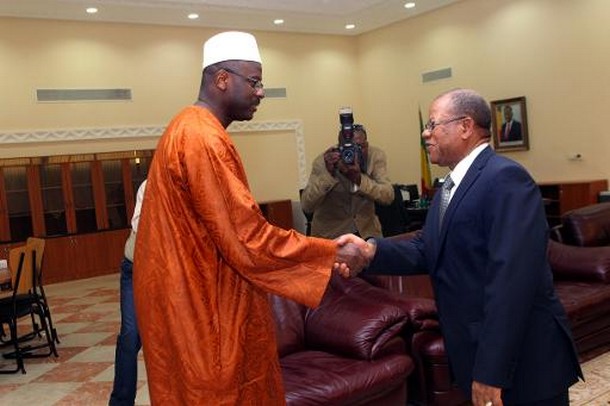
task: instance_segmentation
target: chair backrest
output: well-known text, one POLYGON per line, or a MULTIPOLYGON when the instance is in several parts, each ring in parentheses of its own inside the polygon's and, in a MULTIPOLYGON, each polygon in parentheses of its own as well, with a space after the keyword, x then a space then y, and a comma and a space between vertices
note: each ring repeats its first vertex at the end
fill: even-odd
POLYGON ((610 245, 610 203, 599 203, 568 211, 562 217, 562 226, 563 242, 570 245, 585 246, 606 246, 610 245))
MULTIPOLYGON (((310 236, 311 234, 311 229, 313 217, 313 213, 308 213, 303 210, 303 215, 305 216, 306 222, 305 231, 305 235, 310 236)), ((302 189, 299 189, 299 197, 301 198, 304 189, 300 188, 302 189)))
POLYGON ((13 248, 9 251, 9 267, 11 271, 13 289, 15 294, 24 294, 29 292, 33 286, 32 250, 26 246, 22 246, 13 248))
POLYGON ((35 269, 37 282, 41 284, 42 268, 43 256, 46 242, 44 239, 33 237, 29 237, 26 242, 26 244, 29 248, 35 252, 35 269))

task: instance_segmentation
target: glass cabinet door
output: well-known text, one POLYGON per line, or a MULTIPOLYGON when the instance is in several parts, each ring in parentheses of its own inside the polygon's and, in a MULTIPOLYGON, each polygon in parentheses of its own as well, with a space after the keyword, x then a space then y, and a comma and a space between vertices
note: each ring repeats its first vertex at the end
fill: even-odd
POLYGON ((19 167, 7 167, 3 168, 5 191, 6 195, 8 212, 10 233, 12 241, 23 241, 33 235, 32 217, 29 199, 26 168, 24 165, 19 167))
POLYGON ((136 196, 138 189, 142 182, 146 179, 152 159, 152 156, 148 157, 149 156, 132 159, 130 160, 131 174, 132 184, 134 196, 136 196))
POLYGON ((74 205, 78 233, 92 232, 97 231, 97 225, 92 185, 90 162, 80 162, 78 163, 73 163, 71 172, 72 176, 72 183, 74 199, 74 205))
POLYGON ((51 164, 49 165, 44 165, 40 167, 40 178, 43 203, 43 212, 47 236, 53 236, 67 234, 66 214, 62 184, 61 166, 58 164, 51 164))
POLYGON ((106 199, 106 207, 108 218, 108 224, 110 229, 123 228, 127 227, 128 223, 122 171, 122 164, 120 160, 101 161, 103 174, 106 199))

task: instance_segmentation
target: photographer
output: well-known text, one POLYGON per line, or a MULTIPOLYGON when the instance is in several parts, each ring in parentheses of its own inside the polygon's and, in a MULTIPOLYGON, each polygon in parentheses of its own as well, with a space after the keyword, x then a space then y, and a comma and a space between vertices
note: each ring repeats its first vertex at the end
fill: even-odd
POLYGON ((319 237, 334 238, 346 233, 354 233, 363 237, 382 236, 381 226, 375 214, 375 202, 388 205, 392 203, 394 196, 393 186, 387 176, 385 152, 368 144, 366 129, 361 125, 355 124, 350 139, 346 139, 344 130, 339 132, 339 144, 331 147, 315 159, 308 183, 301 195, 302 210, 313 215, 311 234, 319 237))

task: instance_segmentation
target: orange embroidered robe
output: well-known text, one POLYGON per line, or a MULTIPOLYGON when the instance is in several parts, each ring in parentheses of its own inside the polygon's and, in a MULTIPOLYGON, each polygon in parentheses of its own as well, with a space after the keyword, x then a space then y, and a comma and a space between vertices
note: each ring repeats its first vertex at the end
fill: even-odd
POLYGON ((235 147, 222 125, 208 110, 193 106, 185 109, 171 122, 159 142, 149 174, 135 249, 134 290, 138 323, 142 340, 152 405, 281 405, 285 403, 271 311, 266 292, 278 294, 312 307, 317 305, 325 291, 337 248, 333 241, 305 237, 295 232, 281 229, 267 223, 249 191, 245 172, 235 147))

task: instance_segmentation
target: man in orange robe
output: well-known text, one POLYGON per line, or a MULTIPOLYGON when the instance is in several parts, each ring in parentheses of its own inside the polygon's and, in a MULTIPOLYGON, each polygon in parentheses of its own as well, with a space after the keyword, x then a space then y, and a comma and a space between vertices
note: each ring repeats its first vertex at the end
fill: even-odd
POLYGON ((198 101, 178 114, 172 121, 159 141, 148 178, 135 252, 134 289, 137 315, 143 346, 152 405, 281 405, 285 403, 273 323, 267 292, 281 295, 311 307, 319 303, 326 289, 333 263, 354 261, 358 254, 354 245, 338 246, 334 241, 305 237, 292 230, 284 230, 267 223, 250 192, 242 163, 234 145, 225 129, 233 120, 250 120, 264 95, 260 58, 254 37, 247 33, 228 32, 215 35, 205 43, 203 78, 198 101))

